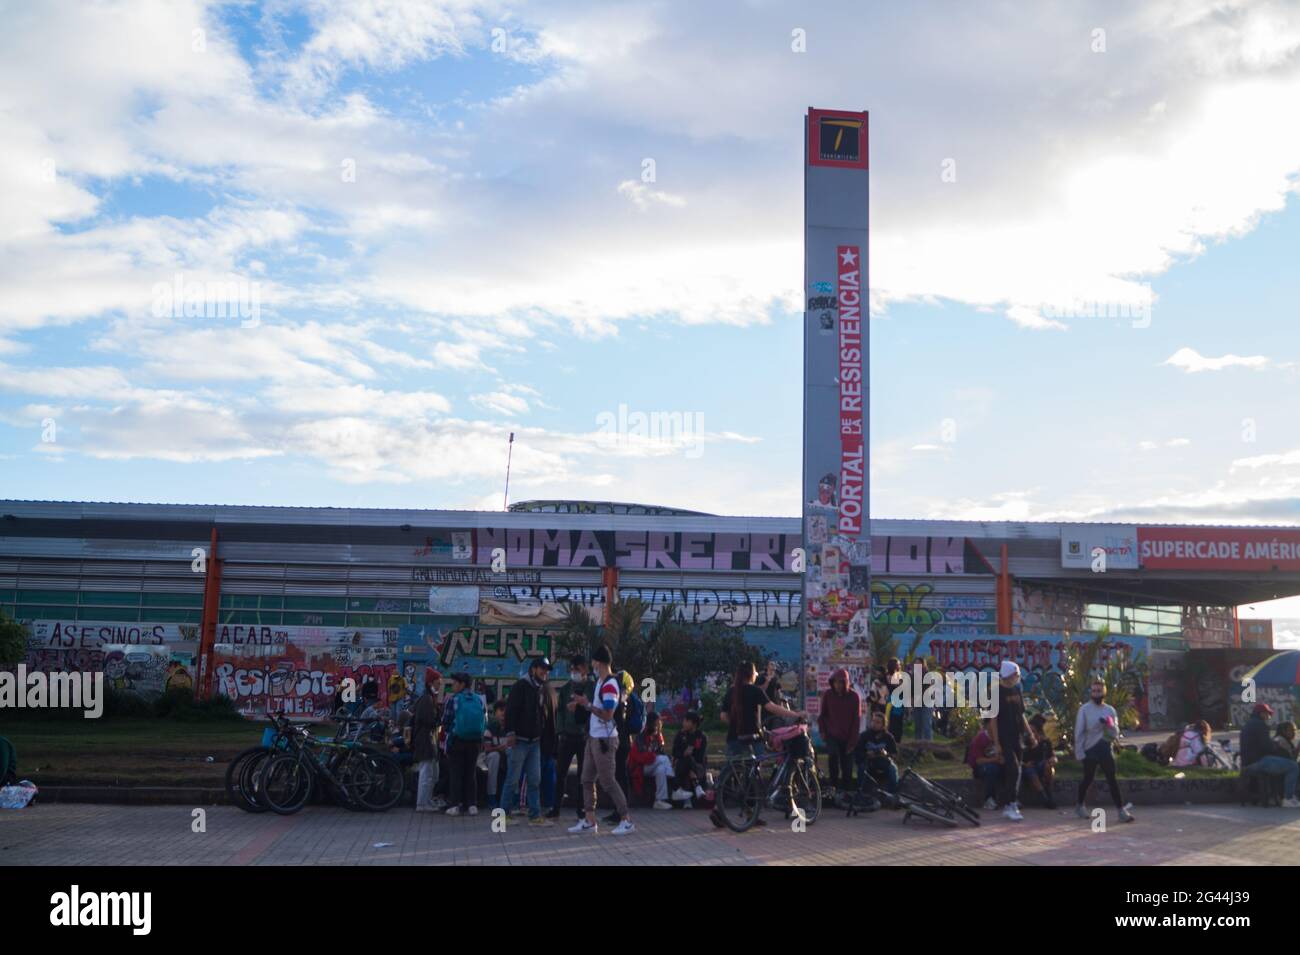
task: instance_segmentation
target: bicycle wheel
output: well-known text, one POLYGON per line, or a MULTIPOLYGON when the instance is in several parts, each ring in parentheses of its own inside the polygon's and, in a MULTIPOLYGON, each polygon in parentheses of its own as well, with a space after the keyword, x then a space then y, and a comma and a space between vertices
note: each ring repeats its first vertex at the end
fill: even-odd
POLYGON ((955 828, 959 825, 958 821, 950 816, 945 815, 935 808, 912 800, 902 800, 904 811, 903 820, 904 824, 913 816, 951 828, 955 828))
POLYGON ((791 790, 794 807, 802 813, 806 824, 810 826, 815 823, 820 814, 822 799, 820 783, 814 767, 809 766, 808 761, 801 760, 799 765, 792 770, 791 790))
POLYGON ((259 805, 242 786, 241 779, 246 763, 254 757, 264 757, 269 751, 265 746, 255 746, 240 752, 229 762, 225 775, 225 789, 229 802, 247 812, 261 812, 265 809, 259 805))
POLYGON ((371 811, 385 811, 398 804, 404 791, 405 781, 403 772, 399 763, 387 754, 369 751, 358 751, 348 765, 348 779, 351 795, 362 808, 371 811))
POLYGON ((761 784, 756 774, 752 773, 749 764, 743 763, 729 763, 724 769, 718 781, 715 803, 718 814, 728 829, 738 833, 746 831, 757 822, 761 809, 762 797, 761 784))
POLYGON ((267 807, 262 801, 260 792, 261 774, 267 760, 271 754, 270 749, 260 753, 254 753, 244 762, 240 770, 239 783, 239 788, 246 798, 250 812, 259 813, 267 811, 267 807))
POLYGON ((286 815, 296 813, 306 804, 312 792, 313 770, 296 754, 285 753, 273 756, 266 761, 259 778, 258 796, 264 806, 277 814, 286 815))

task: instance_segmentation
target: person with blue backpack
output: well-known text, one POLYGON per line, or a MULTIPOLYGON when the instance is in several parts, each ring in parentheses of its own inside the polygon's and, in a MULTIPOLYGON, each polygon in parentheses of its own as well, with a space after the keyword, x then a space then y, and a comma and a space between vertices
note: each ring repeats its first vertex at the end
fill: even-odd
POLYGON ((450 775, 448 816, 458 816, 465 812, 472 816, 477 814, 477 762, 486 725, 486 704, 483 698, 472 689, 472 680, 467 672, 452 673, 452 693, 444 707, 443 725, 446 743, 446 754, 450 775))

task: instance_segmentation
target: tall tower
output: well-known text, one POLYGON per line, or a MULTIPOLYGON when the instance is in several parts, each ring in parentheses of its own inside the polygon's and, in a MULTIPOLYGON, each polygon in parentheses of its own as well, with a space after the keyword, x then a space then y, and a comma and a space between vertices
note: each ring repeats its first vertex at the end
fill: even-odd
POLYGON ((803 684, 805 704, 814 715, 831 671, 843 667, 864 700, 869 683, 871 542, 868 501, 868 394, 868 113, 809 108, 805 123, 805 188, 803 498, 803 544, 806 560, 803 582, 803 684))

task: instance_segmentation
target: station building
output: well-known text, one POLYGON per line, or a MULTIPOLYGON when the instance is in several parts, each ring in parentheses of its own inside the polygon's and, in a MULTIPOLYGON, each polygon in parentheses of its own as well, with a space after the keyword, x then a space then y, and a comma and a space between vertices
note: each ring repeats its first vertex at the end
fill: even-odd
MULTIPOLYGON (((1238 620, 1236 606, 1300 593, 1300 528, 904 520, 872 520, 870 607, 834 605, 824 609, 850 622, 847 639, 825 642, 803 632, 803 600, 833 600, 835 567, 800 567, 800 519, 719 516, 665 507, 586 501, 533 501, 500 512, 0 501, 0 609, 29 627, 28 666, 48 670, 103 670, 114 688, 147 694, 194 681, 233 698, 250 717, 272 708, 311 717, 326 712, 335 686, 345 677, 421 680, 425 665, 469 672, 500 692, 518 677, 527 657, 546 652, 567 604, 580 603, 599 619, 614 600, 638 597, 656 614, 671 604, 691 623, 732 627, 765 656, 779 660, 788 689, 813 705, 830 672, 842 665, 860 684, 869 665, 873 624, 947 669, 992 668, 1009 658, 1023 665, 1029 685, 1057 678, 1064 646, 1108 630, 1107 648, 1140 663, 1142 724, 1161 729, 1213 712, 1212 723, 1232 722, 1244 704, 1232 701, 1232 674, 1267 655, 1272 638, 1260 622, 1238 620)), ((1275 705, 1291 716, 1290 693, 1279 691, 1275 705)))

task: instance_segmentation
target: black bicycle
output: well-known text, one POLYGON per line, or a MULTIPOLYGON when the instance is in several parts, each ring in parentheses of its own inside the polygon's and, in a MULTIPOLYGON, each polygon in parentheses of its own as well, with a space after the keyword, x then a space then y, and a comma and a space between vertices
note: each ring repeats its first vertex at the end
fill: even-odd
POLYGON ((864 773, 857 792, 849 796, 845 803, 846 815, 850 817, 884 808, 902 810, 904 824, 916 818, 947 827, 954 828, 964 823, 977 827, 981 825, 979 811, 962 796, 949 788, 926 778, 909 767, 898 781, 897 792, 891 793, 868 773, 864 773))
MULTIPOLYGON (((798 724, 802 731, 784 740, 780 751, 769 751, 758 757, 750 753, 729 757, 720 775, 716 789, 716 815, 723 825, 735 832, 744 832, 757 824, 765 805, 783 812, 786 820, 799 815, 807 826, 814 824, 820 815, 822 800, 814 753, 805 722, 798 724), (772 767, 768 779, 763 778, 764 767, 772 767)), ((772 742, 772 735, 765 732, 737 739, 740 743, 772 742)))
POLYGON ((287 717, 267 711, 267 718, 272 724, 265 732, 262 744, 241 751, 229 762, 225 775, 225 788, 230 803, 248 812, 255 813, 265 812, 266 808, 256 797, 255 787, 260 767, 270 752, 287 749, 289 736, 295 732, 292 722, 287 717))
POLYGON ((334 740, 317 739, 305 731, 289 737, 287 751, 273 754, 266 758, 257 775, 254 791, 261 804, 273 812, 284 815, 295 813, 306 804, 318 784, 324 785, 344 807, 355 810, 384 811, 398 804, 405 789, 405 778, 400 764, 390 755, 348 737, 353 725, 376 723, 372 718, 336 717, 341 724, 334 740))

